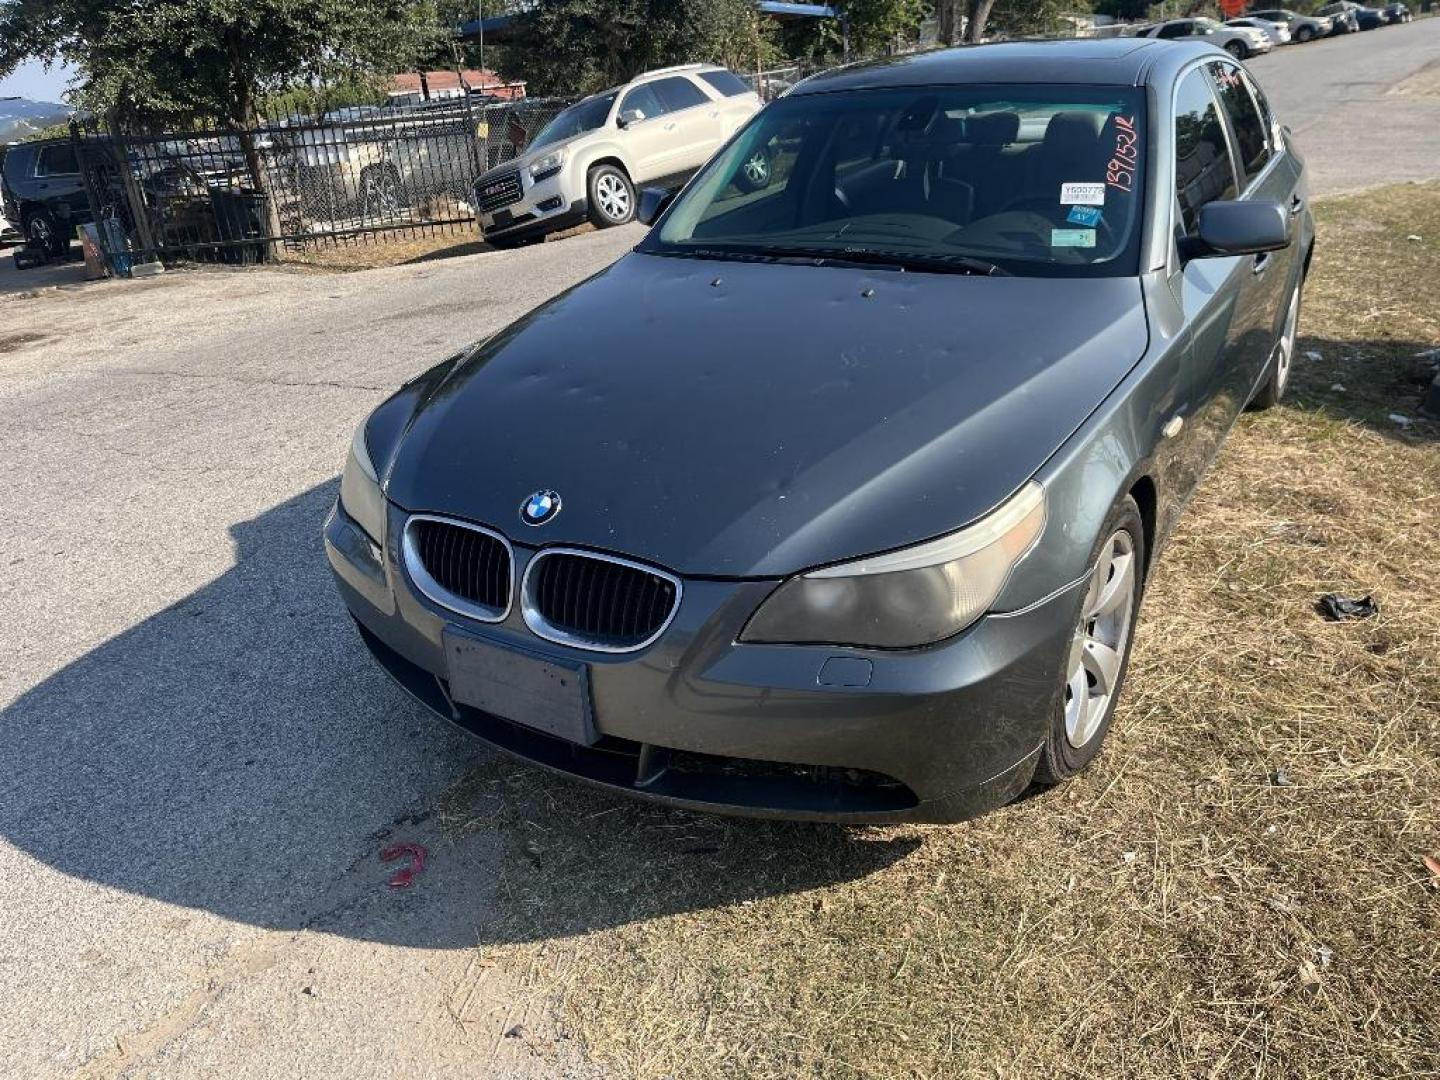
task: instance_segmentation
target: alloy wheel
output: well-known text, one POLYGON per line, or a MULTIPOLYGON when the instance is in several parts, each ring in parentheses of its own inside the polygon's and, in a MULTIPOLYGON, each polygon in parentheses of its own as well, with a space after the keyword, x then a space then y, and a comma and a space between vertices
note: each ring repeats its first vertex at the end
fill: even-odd
POLYGON ((605 173, 598 178, 595 185, 596 198, 602 212, 607 218, 621 223, 629 217, 631 206, 630 192, 621 178, 613 173, 605 173))
POLYGON ((54 237, 48 220, 41 215, 31 219, 28 230, 30 242, 32 247, 49 250, 53 247, 54 237))
POLYGON ((1121 677, 1133 623, 1137 566, 1135 540, 1129 531, 1121 528, 1107 539, 1094 569, 1071 646, 1064 698, 1065 738, 1077 750, 1092 740, 1106 719, 1121 677))
POLYGON ((1292 368, 1298 334, 1298 318, 1300 306, 1301 286, 1297 284, 1291 299, 1278 349, 1276 372, 1276 388, 1277 394, 1285 389, 1292 368))

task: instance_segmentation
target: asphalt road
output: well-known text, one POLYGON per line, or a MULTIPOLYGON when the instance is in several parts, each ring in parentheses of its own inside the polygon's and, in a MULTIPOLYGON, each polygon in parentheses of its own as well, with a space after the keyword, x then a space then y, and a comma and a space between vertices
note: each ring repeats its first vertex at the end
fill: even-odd
MULTIPOLYGON (((451 844, 430 815, 482 751, 414 707, 369 663, 329 583, 318 533, 354 423, 404 378, 608 263, 640 235, 633 227, 524 250, 345 275, 256 272, 177 273, 152 281, 74 285, 27 295, 40 279, 0 279, 0 457, 7 484, 0 530, 0 970, 0 1073, 7 1076, 128 1075, 260 1077, 549 1076, 530 1046, 556 1037, 543 1002, 530 1002, 485 962, 477 944, 503 944, 488 916, 498 852, 522 841, 500 827, 451 844), (396 839, 428 844, 432 859, 413 890, 388 890, 378 850, 396 839)), ((1440 104, 1434 82, 1440 19, 1283 51, 1252 65, 1308 152, 1319 192, 1440 173, 1440 104)))
POLYGON ((1432 18, 1275 50, 1246 63, 1261 83, 1276 113, 1292 130, 1307 161, 1313 194, 1330 194, 1388 183, 1432 178, 1440 173, 1440 18, 1432 18))

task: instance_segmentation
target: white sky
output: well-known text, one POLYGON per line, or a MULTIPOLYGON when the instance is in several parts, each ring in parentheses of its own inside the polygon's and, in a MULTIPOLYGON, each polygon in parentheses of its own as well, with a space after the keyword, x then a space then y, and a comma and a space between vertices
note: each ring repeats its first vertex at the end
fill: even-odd
POLYGON ((15 96, 44 101, 59 102, 72 74, 68 68, 56 67, 47 72, 39 62, 29 62, 22 65, 10 76, 0 80, 0 97, 15 96))

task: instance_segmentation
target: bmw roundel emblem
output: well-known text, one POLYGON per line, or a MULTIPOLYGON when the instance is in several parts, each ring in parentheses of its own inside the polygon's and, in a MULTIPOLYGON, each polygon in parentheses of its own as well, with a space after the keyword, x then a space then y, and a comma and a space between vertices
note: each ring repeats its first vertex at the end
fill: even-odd
POLYGON ((534 493, 525 499, 520 508, 520 515, 523 522, 530 526, 539 526, 547 523, 557 515, 561 508, 561 499, 559 494, 552 490, 542 490, 534 493))

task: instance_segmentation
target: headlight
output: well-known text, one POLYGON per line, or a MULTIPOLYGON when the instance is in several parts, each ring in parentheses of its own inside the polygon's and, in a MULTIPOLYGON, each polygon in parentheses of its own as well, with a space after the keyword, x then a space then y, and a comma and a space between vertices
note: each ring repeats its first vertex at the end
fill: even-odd
POLYGON ((764 601, 740 635, 740 641, 795 644, 827 644, 882 648, 904 648, 930 644, 957 633, 981 616, 999 595, 1015 564, 1031 549, 1043 530, 1045 519, 1044 491, 1033 481, 985 519, 961 531, 923 545, 803 574, 785 582, 764 601))
POLYGON ((559 173, 564 164, 566 155, 564 150, 558 150, 541 157, 532 162, 529 167, 530 174, 534 182, 539 182, 559 173))
POLYGON ((382 546, 386 520, 385 500, 366 443, 365 434, 369 417, 356 430, 342 475, 340 501, 347 515, 359 525, 377 546, 382 546))

